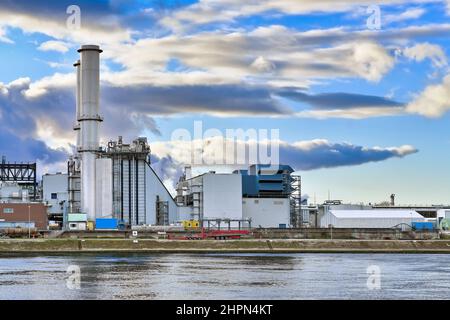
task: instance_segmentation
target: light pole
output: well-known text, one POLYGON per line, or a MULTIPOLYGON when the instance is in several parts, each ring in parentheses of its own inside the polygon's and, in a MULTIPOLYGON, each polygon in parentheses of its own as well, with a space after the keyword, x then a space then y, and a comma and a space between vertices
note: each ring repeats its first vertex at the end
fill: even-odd
POLYGON ((32 206, 28 205, 28 235, 30 240, 31 236, 31 231, 30 227, 31 221, 31 207, 32 206))

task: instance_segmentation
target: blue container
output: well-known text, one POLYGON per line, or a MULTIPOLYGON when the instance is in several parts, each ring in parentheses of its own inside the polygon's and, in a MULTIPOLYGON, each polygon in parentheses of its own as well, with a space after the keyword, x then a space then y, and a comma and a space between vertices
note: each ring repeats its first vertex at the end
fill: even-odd
POLYGON ((117 230, 118 228, 118 219, 96 219, 96 230, 117 230))
POLYGON ((412 222, 412 225, 413 229, 422 231, 427 230, 433 230, 434 228, 434 224, 431 222, 412 222))

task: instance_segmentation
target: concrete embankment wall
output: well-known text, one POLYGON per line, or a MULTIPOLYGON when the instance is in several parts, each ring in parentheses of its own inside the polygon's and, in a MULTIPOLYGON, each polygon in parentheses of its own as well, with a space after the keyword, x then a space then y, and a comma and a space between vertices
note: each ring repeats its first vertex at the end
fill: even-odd
POLYGON ((436 231, 402 231, 393 229, 345 228, 332 229, 328 228, 313 228, 291 229, 254 229, 254 237, 258 239, 348 239, 371 240, 424 240, 439 239, 439 233, 436 231))
POLYGON ((182 241, 140 239, 139 240, 125 239, 15 239, 13 240, 0 240, 0 253, 17 253, 24 252, 47 253, 78 252, 156 252, 175 253, 184 252, 200 253, 211 252, 244 253, 277 253, 300 252, 325 252, 378 253, 450 253, 450 240, 444 240, 232 240, 224 241, 204 240, 182 241))
MULTIPOLYGON (((336 229, 314 228, 292 229, 277 229, 253 229, 253 238, 258 239, 347 239, 372 240, 424 240, 439 239, 439 233, 431 231, 427 232, 422 231, 418 232, 410 231, 404 232, 392 229, 336 229)), ((58 236, 62 238, 78 238, 82 239, 95 238, 110 238, 119 239, 117 238, 127 239, 132 236, 132 231, 96 231, 94 232, 66 232, 58 236)), ((164 238, 155 231, 138 231, 139 238, 155 239, 164 238)), ((171 234, 175 236, 182 236, 188 234, 184 231, 168 231, 167 234, 171 234)))

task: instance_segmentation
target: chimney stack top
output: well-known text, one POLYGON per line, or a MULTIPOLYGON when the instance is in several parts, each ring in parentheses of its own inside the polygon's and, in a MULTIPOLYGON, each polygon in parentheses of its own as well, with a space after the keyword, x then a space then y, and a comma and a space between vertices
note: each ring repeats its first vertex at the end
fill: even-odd
POLYGON ((100 53, 104 52, 102 51, 98 45, 84 45, 77 51, 80 53, 84 51, 96 51, 100 53))

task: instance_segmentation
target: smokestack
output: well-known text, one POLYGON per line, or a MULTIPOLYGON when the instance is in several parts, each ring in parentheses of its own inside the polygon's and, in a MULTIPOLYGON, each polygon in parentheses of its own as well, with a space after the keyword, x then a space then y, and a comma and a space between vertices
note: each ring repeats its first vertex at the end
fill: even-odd
POLYGON ((391 206, 395 206, 395 197, 396 195, 395 194, 391 194, 390 198, 391 198, 390 206, 391 204, 391 206))
POLYGON ((82 212, 86 213, 89 221, 95 221, 96 199, 96 160, 98 156, 99 148, 99 125, 102 120, 99 113, 100 63, 100 54, 102 51, 97 45, 84 45, 77 51, 81 54, 80 79, 79 87, 80 89, 80 116, 78 119, 80 123, 81 135, 81 146, 79 151, 82 155, 81 178, 81 202, 82 212))
POLYGON ((77 153, 81 146, 81 133, 79 120, 81 116, 81 75, 80 60, 79 60, 72 66, 76 67, 77 75, 77 80, 76 101, 76 121, 74 126, 74 130, 75 130, 77 135, 76 140, 76 147, 77 153))

